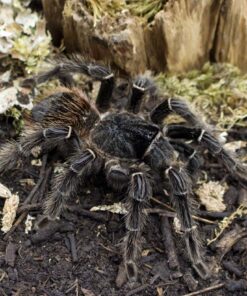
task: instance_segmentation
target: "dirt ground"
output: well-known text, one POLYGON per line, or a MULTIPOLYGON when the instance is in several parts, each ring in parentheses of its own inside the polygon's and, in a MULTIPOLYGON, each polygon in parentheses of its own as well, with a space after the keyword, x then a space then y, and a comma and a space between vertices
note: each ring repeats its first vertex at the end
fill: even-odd
MULTIPOLYGON (((139 283, 133 284, 124 283, 124 277, 121 271, 121 240, 125 233, 123 216, 106 212, 97 212, 93 213, 88 211, 92 206, 103 204, 111 204, 122 198, 112 194, 100 183, 97 187, 78 194, 78 199, 72 201, 68 211, 62 216, 61 220, 51 223, 39 221, 39 228, 26 235, 24 221, 9 235, 0 234, 0 295, 37 295, 41 296, 83 295, 87 296, 134 295, 183 295, 213 286, 213 292, 199 293, 194 295, 247 295, 247 221, 246 217, 237 218, 230 228, 222 237, 226 239, 230 231, 234 231, 238 234, 241 227, 242 235, 227 250, 224 257, 220 259, 222 253, 217 249, 217 245, 206 246, 206 238, 212 237, 215 228, 219 217, 210 217, 203 207, 199 208, 196 214, 216 224, 199 222, 198 226, 202 245, 203 258, 212 271, 209 279, 201 280, 192 268, 187 256, 182 236, 174 233, 173 226, 166 230, 164 225, 172 226, 173 218, 169 218, 156 214, 149 214, 149 222, 143 234, 143 249, 140 267, 139 283), (167 237, 171 230, 180 267, 170 269, 171 251, 167 245, 167 237)), ((41 168, 36 166, 27 166, 22 170, 7 174, 0 178, 0 182, 6 185, 14 192, 18 192, 21 198, 21 206, 34 187, 29 185, 21 186, 19 180, 30 178, 37 184, 41 168)), ((226 211, 217 215, 227 215, 235 210, 246 192, 239 183, 230 176, 226 175, 229 188, 225 195, 225 200, 228 204, 226 211)), ((36 218, 35 223, 40 219, 42 212, 40 207, 47 193, 49 182, 45 182, 36 193, 37 197, 33 209, 26 211, 19 212, 18 217, 27 212, 36 218)), ((222 167, 207 160, 203 169, 209 172, 212 179, 221 180, 226 173, 222 167)), ((231 138, 246 140, 246 129, 230 133, 231 138)), ((153 201, 150 207, 165 210, 163 206, 153 201)), ((156 197, 164 203, 169 204, 168 197, 156 197)), ((0 199, 0 208, 2 208, 4 199, 0 199)), ((46 172, 50 166, 48 158, 46 172)), ((51 179, 49 173, 46 180, 51 179)))

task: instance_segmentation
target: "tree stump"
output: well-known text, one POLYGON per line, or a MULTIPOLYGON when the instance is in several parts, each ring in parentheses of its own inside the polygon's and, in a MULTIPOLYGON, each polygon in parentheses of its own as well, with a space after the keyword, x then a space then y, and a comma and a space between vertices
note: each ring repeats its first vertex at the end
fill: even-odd
POLYGON ((219 23, 216 35, 216 39, 214 51, 215 60, 218 62, 227 62, 233 64, 237 66, 242 70, 246 72, 247 70, 247 1, 243 0, 225 0, 221 8, 219 19, 219 23))
POLYGON ((113 17, 106 14, 96 21, 82 0, 42 0, 48 27, 56 43, 62 38, 68 52, 79 52, 90 58, 104 61, 132 75, 151 69, 155 72, 167 71, 179 73, 202 67, 204 63, 210 60, 218 62, 229 62, 239 67, 243 70, 247 71, 247 0, 167 0, 162 9, 155 16, 152 22, 148 22, 141 18, 131 15, 128 9, 124 9, 113 17))

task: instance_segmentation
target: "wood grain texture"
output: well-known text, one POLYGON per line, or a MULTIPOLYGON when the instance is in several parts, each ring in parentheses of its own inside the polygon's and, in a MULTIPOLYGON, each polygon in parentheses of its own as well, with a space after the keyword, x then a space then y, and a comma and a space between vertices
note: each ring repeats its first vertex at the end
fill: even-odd
POLYGON ((96 22, 82 1, 74 0, 42 0, 45 14, 48 23, 47 25, 51 32, 56 43, 63 38, 68 52, 79 52, 91 59, 101 60, 115 66, 121 70, 133 75, 150 69, 155 72, 168 71, 178 73, 201 68, 206 61, 228 62, 238 66, 243 70, 247 70, 247 0, 168 0, 162 10, 158 12, 151 23, 146 23, 137 17, 131 15, 128 10, 124 10, 111 17, 104 15, 96 22))
POLYGON ((215 58, 217 62, 227 62, 233 64, 237 66, 242 70, 246 72, 247 70, 247 0, 224 0, 223 4, 220 11, 219 23, 216 35, 216 41, 214 50, 215 58))

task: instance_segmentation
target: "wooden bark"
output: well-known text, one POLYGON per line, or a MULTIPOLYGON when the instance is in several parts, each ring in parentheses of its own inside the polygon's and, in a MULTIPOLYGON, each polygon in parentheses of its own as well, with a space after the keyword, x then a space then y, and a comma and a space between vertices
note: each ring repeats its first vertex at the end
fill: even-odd
POLYGON ((219 20, 219 24, 217 32, 216 37, 215 49, 214 49, 216 61, 221 62, 227 62, 233 64, 237 66, 244 71, 247 71, 247 0, 224 0, 221 10, 219 20))
POLYGON ((94 26, 94 19, 80 1, 75 0, 71 0, 66 3, 63 14, 64 16, 63 21, 64 41, 66 48, 70 51, 77 51, 81 52, 87 56, 102 60, 108 61, 126 72, 133 74, 145 71, 147 64, 144 41, 144 37, 142 28, 138 19, 130 16, 128 13, 124 14, 120 14, 116 16, 117 20, 104 16, 94 26))
POLYGON ((103 60, 107 63, 111 64, 132 75, 141 73, 148 69, 158 72, 163 71, 182 72, 202 67, 204 63, 211 59, 220 62, 229 62, 247 71, 247 0, 168 0, 161 11, 157 13, 153 21, 148 24, 133 16, 127 11, 116 14, 114 18, 105 16, 95 23, 93 17, 83 4, 83 1, 75 0, 42 0, 45 14, 48 22, 48 27, 56 41, 63 36, 65 46, 69 52, 80 52, 88 57, 98 60, 103 60))
POLYGON ((222 0, 205 0, 201 1, 195 0, 171 0, 166 3, 163 10, 156 15, 153 23, 146 28, 146 49, 149 60, 149 67, 157 71, 162 71, 166 70, 174 72, 181 72, 190 70, 196 68, 200 68, 209 58, 209 54, 213 44, 220 7, 222 0))
POLYGON ((63 37, 63 24, 62 26, 63 19, 62 14, 64 6, 66 0, 42 0, 42 4, 44 13, 47 21, 47 27, 51 33, 53 38, 53 41, 55 45, 60 45, 61 40, 63 37))

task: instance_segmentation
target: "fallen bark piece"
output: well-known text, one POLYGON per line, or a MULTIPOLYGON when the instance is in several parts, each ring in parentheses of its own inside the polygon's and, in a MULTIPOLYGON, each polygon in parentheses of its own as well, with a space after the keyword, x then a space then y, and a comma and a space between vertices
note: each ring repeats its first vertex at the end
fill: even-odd
POLYGON ((9 242, 6 248, 5 255, 5 260, 6 264, 12 267, 14 267, 15 263, 16 256, 16 252, 18 248, 17 245, 11 242, 9 242))
POLYGON ((226 285, 225 286, 227 290, 231 292, 242 291, 246 291, 247 289, 247 280, 243 279, 236 281, 232 280, 228 281, 226 285))
POLYGON ((235 228, 224 235, 215 245, 216 248, 218 253, 221 255, 221 261, 225 254, 229 252, 234 245, 242 238, 247 236, 247 231, 245 228, 235 227, 235 228))
POLYGON ((19 204, 19 196, 16 194, 11 194, 11 196, 7 199, 6 199, 3 210, 2 226, 1 230, 5 233, 6 233, 10 230, 12 226, 16 216, 16 212, 19 204))
POLYGON ((74 225, 70 223, 59 221, 50 221, 42 228, 38 229, 36 233, 31 237, 31 241, 33 244, 37 244, 47 240, 53 235, 57 232, 73 232, 74 230, 74 225))
POLYGON ((240 268, 235 262, 231 261, 224 261, 222 264, 224 268, 230 272, 235 274, 237 277, 241 277, 243 275, 243 271, 240 268))

